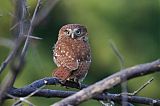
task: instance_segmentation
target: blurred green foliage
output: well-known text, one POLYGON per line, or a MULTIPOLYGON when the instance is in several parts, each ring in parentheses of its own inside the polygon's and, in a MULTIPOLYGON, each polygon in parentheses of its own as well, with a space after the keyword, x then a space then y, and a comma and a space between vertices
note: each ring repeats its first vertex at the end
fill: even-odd
MULTIPOLYGON (((23 71, 18 77, 14 86, 17 87, 22 87, 36 80, 44 77, 51 76, 52 70, 56 67, 52 60, 52 49, 57 39, 58 31, 63 24, 74 23, 79 23, 87 26, 89 33, 90 45, 91 43, 93 61, 90 70, 84 83, 91 84, 108 76, 120 70, 120 64, 111 47, 109 43, 110 40, 114 41, 121 53, 125 59, 125 67, 127 67, 142 63, 149 62, 158 59, 160 56, 160 0, 94 0, 61 0, 53 9, 50 13, 36 28, 33 35, 38 36, 43 38, 43 40, 32 42, 29 49, 26 57, 27 61, 23 71)), ((9 0, 0 0, 0 37, 2 38, 13 39, 14 37, 9 29, 10 29, 13 16, 8 14, 14 13, 14 8, 13 3, 9 0)), ((160 86, 159 82, 160 80, 158 73, 157 73, 143 77, 134 79, 128 82, 128 86, 129 92, 132 92, 141 86, 146 81, 153 75, 156 79, 147 87, 142 91, 141 91, 139 95, 149 97, 156 98, 160 98, 160 96, 157 92, 160 86)), ((60 99, 54 98, 47 99, 45 98, 33 97, 29 99, 38 106, 47 106, 60 99)), ((0 64, 10 52, 10 48, 0 45, 0 64)), ((82 104, 81 106, 97 106, 101 104, 97 101, 92 100, 82 104)), ((31 10, 34 10, 34 6, 37 0, 29 0, 29 4, 31 5, 31 10)), ((119 85, 117 88, 113 88, 112 92, 117 93, 121 91, 119 85)), ((0 82, 9 69, 9 65, 4 72, 0 77, 0 82)), ((11 100, 7 100, 6 106, 13 102, 11 100)), ((56 89, 63 89, 61 87, 56 87, 56 89)), ((53 85, 50 89, 55 89, 53 85)))

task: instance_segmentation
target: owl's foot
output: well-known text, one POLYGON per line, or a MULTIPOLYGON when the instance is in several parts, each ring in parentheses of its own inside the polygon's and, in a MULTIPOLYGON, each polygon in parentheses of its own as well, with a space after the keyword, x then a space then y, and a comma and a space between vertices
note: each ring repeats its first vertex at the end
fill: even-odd
POLYGON ((83 88, 81 88, 82 86, 80 85, 83 85, 79 82, 77 82, 78 84, 78 88, 81 89, 83 88))
POLYGON ((74 78, 74 83, 75 81, 78 85, 78 88, 81 89, 81 85, 80 81, 76 78, 74 78))
POLYGON ((73 85, 77 86, 78 89, 81 89, 81 84, 79 80, 75 78, 69 78, 66 80, 72 83, 76 83, 73 85))
POLYGON ((66 82, 66 80, 59 80, 60 82, 60 84, 64 85, 66 82))
POLYGON ((62 87, 67 88, 65 89, 69 89, 68 85, 67 87, 65 83, 66 83, 66 80, 59 80, 62 87))

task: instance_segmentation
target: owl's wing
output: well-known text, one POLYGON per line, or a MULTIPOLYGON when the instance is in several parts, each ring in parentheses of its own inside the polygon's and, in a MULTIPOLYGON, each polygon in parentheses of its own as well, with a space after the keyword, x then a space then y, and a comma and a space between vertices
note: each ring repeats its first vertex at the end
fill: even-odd
POLYGON ((78 69, 79 63, 76 55, 70 46, 65 46, 65 44, 61 43, 61 45, 57 45, 54 51, 54 60, 57 65, 57 66, 61 66, 69 68, 71 71, 74 70, 78 69))

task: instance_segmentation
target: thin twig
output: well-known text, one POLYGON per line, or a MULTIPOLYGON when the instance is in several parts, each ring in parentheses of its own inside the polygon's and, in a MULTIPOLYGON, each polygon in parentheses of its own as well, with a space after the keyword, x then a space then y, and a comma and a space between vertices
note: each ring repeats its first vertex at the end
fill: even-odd
MULTIPOLYGON (((38 92, 46 86, 47 82, 48 81, 44 80, 44 85, 39 88, 38 88, 27 96, 23 97, 21 97, 12 105, 14 106, 18 104, 19 103, 21 103, 24 102, 29 104, 35 106, 35 105, 27 100, 29 98, 38 92), (22 101, 23 102, 21 102, 21 101, 22 101)), ((14 97, 13 95, 12 97, 14 97)))
POLYGON ((32 18, 30 22, 30 26, 28 31, 26 40, 23 48, 21 54, 22 57, 24 57, 26 53, 27 49, 29 45, 29 39, 30 41, 29 36, 31 35, 33 28, 33 23, 35 19, 37 13, 41 4, 41 0, 38 0, 37 3, 36 7, 33 14, 32 18))
POLYGON ((132 95, 137 95, 140 91, 150 84, 154 79, 153 77, 149 80, 138 89, 132 93, 134 94, 132 95))
MULTIPOLYGON (((109 42, 113 51, 117 57, 119 61, 120 65, 121 69, 120 67, 121 70, 125 68, 125 60, 123 56, 118 49, 115 43, 111 40, 109 42)), ((127 87, 127 82, 124 82, 121 84, 122 92, 127 93, 128 92, 127 87)), ((123 97, 122 95, 122 106, 127 106, 128 105, 127 98, 125 98, 125 94, 123 97)), ((125 80, 125 79, 124 78, 124 80, 125 80)))
POLYGON ((153 77, 150 79, 140 87, 135 91, 132 93, 121 93, 122 95, 126 95, 135 96, 136 95, 141 91, 147 86, 155 79, 153 77))
POLYGON ((10 31, 17 27, 20 23, 18 22, 12 26, 9 30, 10 31))
POLYGON ((111 39, 109 42, 111 47, 118 59, 122 70, 123 69, 125 68, 125 61, 123 56, 118 49, 115 44, 111 39))
MULTIPOLYGON (((31 36, 30 34, 29 38, 32 39, 38 40, 42 40, 43 38, 38 37, 34 36, 31 36)), ((23 35, 26 37, 27 37, 27 35, 23 35)))
POLYGON ((0 70, 0 75, 2 72, 6 67, 9 63, 14 57, 16 55, 19 48, 23 40, 23 38, 18 38, 18 40, 17 38, 15 42, 18 42, 16 43, 14 48, 4 61, 1 63, 0 70))
POLYGON ((12 18, 16 18, 16 17, 12 12, 8 12, 8 15, 12 17, 12 18))
POLYGON ((41 21, 45 19, 49 13, 56 5, 60 0, 47 0, 46 2, 40 10, 37 15, 35 20, 33 24, 34 26, 38 25, 41 21))
MULTIPOLYGON (((22 25, 22 21, 21 23, 22 20, 20 21, 16 23, 12 26, 10 26, 12 27, 8 30, 11 31, 17 27, 19 24, 20 26, 20 22, 22 25)), ((28 20, 23 20, 23 24, 24 23, 28 20)))

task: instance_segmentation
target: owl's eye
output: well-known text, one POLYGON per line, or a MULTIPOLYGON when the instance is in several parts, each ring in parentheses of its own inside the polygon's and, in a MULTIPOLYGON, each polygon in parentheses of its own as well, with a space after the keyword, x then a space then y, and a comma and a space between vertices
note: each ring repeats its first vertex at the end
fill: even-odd
POLYGON ((63 31, 68 35, 70 35, 70 31, 66 29, 66 30, 63 31))
POLYGON ((75 31, 75 35, 80 35, 81 33, 80 29, 79 29, 75 31))

